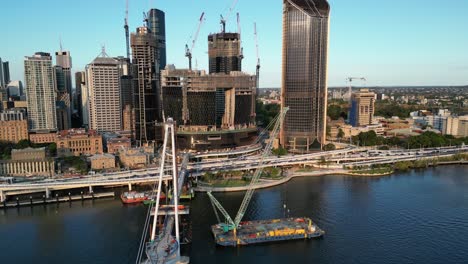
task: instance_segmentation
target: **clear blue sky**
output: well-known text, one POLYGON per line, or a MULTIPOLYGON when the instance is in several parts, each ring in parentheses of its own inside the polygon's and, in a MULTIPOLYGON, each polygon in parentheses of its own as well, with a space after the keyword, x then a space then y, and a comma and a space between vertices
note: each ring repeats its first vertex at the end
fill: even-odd
MULTIPOLYGON (((330 33, 329 70, 329 86, 345 86, 345 78, 349 76, 364 76, 368 78, 367 85, 468 85, 468 0, 441 0, 329 0, 332 7, 330 33)), ((0 58, 10 61, 12 79, 23 79, 23 57, 38 51, 52 52, 59 50, 60 35, 65 50, 70 50, 73 60, 73 71, 81 70, 99 54, 101 44, 105 44, 109 56, 125 55, 125 40, 123 26, 125 0, 82 0, 78 1, 50 0, 1 0, 2 25, 1 29, 0 58)), ((184 55, 184 47, 194 32, 200 14, 205 10, 207 18, 194 51, 194 57, 198 62, 199 69, 207 69, 207 34, 219 31, 219 13, 226 13, 231 0, 130 0, 130 27, 131 31, 142 24, 143 11, 147 11, 150 6, 166 11, 166 22, 168 53, 168 63, 173 63, 179 68, 187 67, 188 62, 184 55)), ((256 60, 253 30, 253 21, 257 22, 262 64, 261 87, 281 87, 282 0, 240 0, 234 12, 240 12, 243 36, 245 57, 243 70, 254 73, 256 60)), ((228 30, 236 30, 235 13, 228 23, 228 30)))

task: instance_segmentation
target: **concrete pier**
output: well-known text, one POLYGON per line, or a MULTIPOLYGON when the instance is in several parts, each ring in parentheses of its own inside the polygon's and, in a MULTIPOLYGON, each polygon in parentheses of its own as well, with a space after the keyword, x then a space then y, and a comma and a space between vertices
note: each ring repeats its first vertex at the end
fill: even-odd
POLYGON ((87 200, 101 198, 111 198, 115 197, 115 192, 107 192, 105 193, 88 194, 72 195, 68 195, 61 197, 57 196, 53 198, 39 199, 33 200, 31 197, 30 199, 21 201, 17 200, 10 202, 1 203, 0 208, 5 208, 21 206, 27 206, 47 204, 51 204, 76 201, 87 200))

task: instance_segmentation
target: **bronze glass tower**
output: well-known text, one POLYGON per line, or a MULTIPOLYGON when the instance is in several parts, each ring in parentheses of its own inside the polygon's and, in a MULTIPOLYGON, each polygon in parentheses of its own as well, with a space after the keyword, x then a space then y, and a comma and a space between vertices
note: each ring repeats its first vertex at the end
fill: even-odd
POLYGON ((325 142, 326 130, 327 88, 327 60, 329 17, 330 7, 326 0, 284 0, 283 13, 283 59, 282 94, 282 107, 290 107, 281 128, 280 143, 292 151, 308 151, 319 146, 325 142))

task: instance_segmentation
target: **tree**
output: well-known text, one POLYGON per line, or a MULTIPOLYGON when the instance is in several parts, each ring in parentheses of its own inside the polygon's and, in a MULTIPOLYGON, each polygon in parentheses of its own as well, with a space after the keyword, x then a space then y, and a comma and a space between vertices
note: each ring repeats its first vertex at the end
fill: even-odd
POLYGON ((338 130, 337 137, 338 139, 342 139, 345 135, 344 131, 340 128, 338 130))
POLYGON ((336 146, 334 144, 330 143, 326 145, 323 147, 324 152, 325 151, 329 151, 336 150, 336 146))
POLYGON ((327 137, 331 137, 331 127, 327 125, 326 128, 326 135, 327 137))
POLYGON ((15 149, 24 149, 30 147, 31 147, 31 142, 28 140, 26 139, 22 139, 24 140, 21 140, 16 144, 15 149))
POLYGON ((279 156, 283 156, 288 154, 287 150, 281 146, 279 148, 271 150, 273 151, 271 152, 275 155, 279 156))

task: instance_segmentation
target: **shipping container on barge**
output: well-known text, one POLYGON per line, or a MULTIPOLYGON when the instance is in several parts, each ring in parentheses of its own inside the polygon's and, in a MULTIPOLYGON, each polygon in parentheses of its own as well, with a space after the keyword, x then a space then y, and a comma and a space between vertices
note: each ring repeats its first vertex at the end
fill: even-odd
POLYGON ((241 222, 239 228, 236 229, 236 232, 223 224, 212 225, 212 230, 216 243, 222 246, 230 246, 247 245, 251 244, 300 239, 305 239, 321 237, 325 232, 312 222, 311 218, 287 218, 283 219, 266 220, 254 221, 249 221, 241 222))

